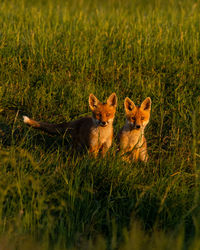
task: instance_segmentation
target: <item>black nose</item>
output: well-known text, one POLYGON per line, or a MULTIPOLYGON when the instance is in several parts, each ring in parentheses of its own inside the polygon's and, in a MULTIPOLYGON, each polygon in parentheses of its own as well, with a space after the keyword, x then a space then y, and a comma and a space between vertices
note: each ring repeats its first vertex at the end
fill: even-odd
POLYGON ((101 123, 102 125, 106 125, 106 122, 102 121, 101 123))
POLYGON ((136 128, 139 129, 140 127, 140 125, 136 125, 136 128))

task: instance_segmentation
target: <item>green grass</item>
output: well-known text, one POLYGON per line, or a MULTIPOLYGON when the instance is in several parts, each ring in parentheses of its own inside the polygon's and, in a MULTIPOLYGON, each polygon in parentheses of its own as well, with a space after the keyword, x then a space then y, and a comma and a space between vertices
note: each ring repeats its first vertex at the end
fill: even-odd
POLYGON ((200 204, 199 191, 200 137, 199 129, 200 117, 200 14, 200 3, 196 1, 132 0, 121 0, 43 1, 13 0, 8 2, 0 0, 0 184, 0 249, 56 249, 118 249, 123 250, 142 249, 186 249, 195 250, 200 248, 199 232, 200 220, 199 208, 200 204), (68 121, 89 114, 88 99, 90 93, 94 93, 103 102, 113 92, 117 92, 118 100, 118 107, 114 125, 115 137, 125 120, 123 101, 127 95, 138 105, 149 95, 152 100, 151 120, 146 131, 150 160, 147 165, 140 163, 128 164, 115 155, 116 145, 115 140, 108 156, 104 159, 91 159, 87 154, 78 156, 71 154, 69 143, 61 138, 51 137, 41 132, 30 129, 23 124, 21 115, 27 115, 39 120, 54 122, 68 121))

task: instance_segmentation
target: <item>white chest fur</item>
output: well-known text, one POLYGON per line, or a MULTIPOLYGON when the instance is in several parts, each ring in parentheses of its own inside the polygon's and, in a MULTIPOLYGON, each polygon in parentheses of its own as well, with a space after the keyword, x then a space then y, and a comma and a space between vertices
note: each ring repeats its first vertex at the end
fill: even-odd
POLYGON ((92 144, 97 144, 101 145, 107 141, 112 135, 113 131, 113 128, 111 124, 107 125, 109 126, 103 127, 99 126, 92 128, 91 133, 91 135, 90 139, 92 144))

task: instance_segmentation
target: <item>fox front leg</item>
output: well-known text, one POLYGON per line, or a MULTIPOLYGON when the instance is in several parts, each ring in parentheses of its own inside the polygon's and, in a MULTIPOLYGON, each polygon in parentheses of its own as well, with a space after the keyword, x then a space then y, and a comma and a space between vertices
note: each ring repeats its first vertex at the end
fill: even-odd
POLYGON ((147 162, 149 157, 147 151, 147 149, 143 148, 145 149, 141 149, 139 156, 140 160, 146 163, 147 162))
POLYGON ((149 155, 148 157, 147 146, 146 140, 144 137, 144 142, 141 148, 140 147, 139 158, 140 160, 146 163, 148 161, 149 155))
POLYGON ((112 143, 112 137, 108 138, 110 139, 106 139, 108 140, 102 144, 101 151, 101 156, 104 157, 105 157, 106 154, 110 147, 111 147, 112 143))
POLYGON ((89 150, 89 154, 93 156, 95 159, 98 155, 99 149, 96 145, 96 147, 90 147, 89 150))

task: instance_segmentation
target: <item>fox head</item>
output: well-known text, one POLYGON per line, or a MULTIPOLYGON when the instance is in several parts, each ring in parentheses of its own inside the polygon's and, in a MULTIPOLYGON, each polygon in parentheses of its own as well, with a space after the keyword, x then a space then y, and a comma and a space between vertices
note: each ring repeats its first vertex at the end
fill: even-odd
POLYGON ((150 116, 151 104, 151 99, 152 98, 148 97, 144 100, 140 106, 136 106, 132 100, 127 97, 126 96, 124 103, 125 110, 127 121, 128 124, 131 129, 140 130, 144 130, 149 121, 150 116))
POLYGON ((102 103, 92 94, 90 94, 89 99, 89 106, 93 114, 93 119, 97 125, 104 127, 105 127, 108 125, 113 123, 114 118, 116 110, 117 102, 117 97, 115 93, 112 93, 107 100, 107 102, 106 103, 102 103))

